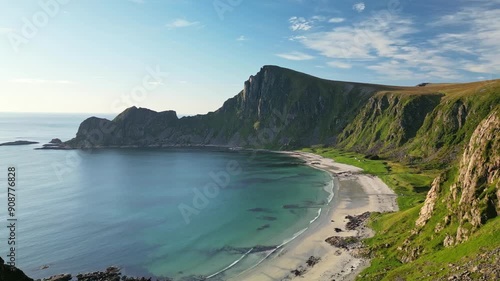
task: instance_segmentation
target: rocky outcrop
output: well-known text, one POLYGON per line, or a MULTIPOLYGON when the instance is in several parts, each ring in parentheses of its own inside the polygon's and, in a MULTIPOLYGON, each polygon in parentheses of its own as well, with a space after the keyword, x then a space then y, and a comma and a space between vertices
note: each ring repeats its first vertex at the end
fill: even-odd
MULTIPOLYGON (((442 242, 445 247, 450 247, 465 241, 482 225, 488 220, 500 215, 500 108, 497 107, 477 126, 464 150, 458 166, 458 175, 454 177, 447 193, 442 189, 447 180, 444 172, 433 181, 432 186, 420 211, 419 216, 415 223, 416 227, 411 233, 418 234, 422 228, 426 227, 427 222, 432 218, 438 204, 446 206, 447 213, 441 218, 436 218, 441 221, 435 225, 433 232, 437 234, 442 231, 454 221, 451 229, 448 228, 442 242)), ((400 248, 405 262, 413 260, 420 254, 412 243, 413 237, 409 237, 400 248)))
POLYGON ((30 278, 25 275, 24 272, 17 268, 9 265, 5 264, 4 260, 0 257, 0 281, 32 281, 34 280, 30 278))
POLYGON ((441 175, 434 179, 431 185, 431 188, 428 193, 423 206, 420 210, 419 216, 415 223, 417 227, 423 227, 433 214, 434 208, 440 195, 441 184, 443 183, 443 176, 441 175))
POLYGON ((500 110, 496 110, 483 121, 480 124, 474 132, 461 158, 458 179, 451 187, 451 202, 459 202, 455 208, 459 219, 459 224, 455 241, 457 243, 467 240, 470 234, 488 220, 500 215, 500 147, 500 110))
POLYGON ((452 177, 447 177, 451 174, 445 171, 433 181, 415 224, 415 228, 411 230, 410 234, 398 248, 400 252, 399 260, 404 263, 412 262, 421 256, 426 251, 417 240, 422 239, 422 235, 427 235, 432 240, 439 237, 443 246, 451 247, 468 240, 470 236, 489 220, 500 215, 500 107, 497 107, 477 125, 464 149, 458 165, 458 173, 451 173, 452 177), (431 226, 427 225, 431 219, 435 221, 431 226), (429 232, 425 230, 432 227, 429 232))

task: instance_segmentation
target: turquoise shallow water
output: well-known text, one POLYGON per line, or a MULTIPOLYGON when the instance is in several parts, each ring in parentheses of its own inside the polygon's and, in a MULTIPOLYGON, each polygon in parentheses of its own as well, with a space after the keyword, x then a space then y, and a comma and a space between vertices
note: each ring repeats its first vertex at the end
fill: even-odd
MULTIPOLYGON (((318 216, 319 210, 327 204, 331 180, 327 174, 303 165, 300 160, 285 155, 265 152, 231 151, 223 149, 113 149, 86 151, 41 151, 33 150, 37 145, 0 147, 0 172, 0 182, 6 182, 6 170, 9 165, 16 165, 18 172, 18 230, 17 265, 32 277, 39 278, 63 272, 76 273, 103 269, 111 264, 121 266, 126 275, 166 276, 178 279, 195 275, 212 276, 223 279, 251 267, 305 229, 318 216)), ((23 139, 45 142, 56 136, 65 139, 72 137, 84 115, 32 115, 0 114, 0 142, 23 139)), ((7 230, 3 226, 0 231, 1 255, 5 257, 7 230)), ((2 189, 0 195, 0 210, 6 209, 6 190, 2 189)), ((5 211, 0 211, 0 224, 6 224, 5 211)))

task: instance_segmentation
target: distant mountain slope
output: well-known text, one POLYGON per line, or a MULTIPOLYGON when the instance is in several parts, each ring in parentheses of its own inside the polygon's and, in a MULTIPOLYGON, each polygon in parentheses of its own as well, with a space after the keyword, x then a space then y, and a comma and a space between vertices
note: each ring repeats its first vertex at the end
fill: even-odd
POLYGON ((236 96, 228 100, 217 111, 202 115, 177 119, 174 112, 166 112, 156 113, 146 109, 131 107, 110 123, 105 120, 94 118, 87 119, 81 125, 76 138, 67 143, 74 147, 111 146, 134 145, 142 146, 153 145, 219 145, 269 147, 290 147, 314 144, 324 142, 333 142, 335 138, 352 119, 369 98, 381 89, 390 90, 394 87, 364 84, 329 81, 275 66, 264 66, 261 71, 244 83, 244 89, 236 96), (113 125, 114 130, 110 131, 100 128, 113 125), (102 139, 96 136, 102 134, 102 139))

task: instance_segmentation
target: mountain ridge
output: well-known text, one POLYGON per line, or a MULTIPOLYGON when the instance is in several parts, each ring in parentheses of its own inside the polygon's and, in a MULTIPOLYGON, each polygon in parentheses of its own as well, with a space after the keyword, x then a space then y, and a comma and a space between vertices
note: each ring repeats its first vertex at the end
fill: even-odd
POLYGON ((452 159, 458 151, 450 152, 449 148, 463 143, 481 119, 485 117, 493 105, 500 103, 500 80, 454 84, 429 84, 423 87, 403 87, 327 80, 276 66, 263 66, 260 71, 244 82, 243 90, 223 103, 216 111, 201 115, 178 118, 175 111, 158 112, 136 107, 129 108, 112 120, 96 119, 89 118, 82 123, 75 138, 65 143, 71 148, 87 148, 113 146, 167 146, 214 145, 282 149, 290 149, 316 145, 331 145, 360 152, 383 153, 392 152, 391 157, 397 158, 439 155, 453 153, 452 159), (471 109, 458 120, 453 116, 465 112, 466 107, 471 109), (439 119, 443 126, 436 125, 435 119, 439 119), (135 118, 128 116, 130 112, 136 114, 135 118), (445 134, 449 139, 443 138, 445 134))

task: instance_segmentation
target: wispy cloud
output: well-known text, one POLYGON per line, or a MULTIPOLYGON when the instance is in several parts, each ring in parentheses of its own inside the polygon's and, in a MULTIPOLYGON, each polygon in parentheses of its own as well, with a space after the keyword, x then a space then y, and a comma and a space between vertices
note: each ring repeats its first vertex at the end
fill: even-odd
MULTIPOLYGON (((470 2, 463 1, 456 11, 425 20, 419 17, 403 17, 398 13, 387 11, 374 12, 360 21, 349 24, 344 24, 345 18, 336 17, 323 20, 329 23, 344 23, 332 28, 317 24, 323 19, 319 17, 303 18, 295 17, 291 29, 295 31, 301 30, 300 36, 290 36, 289 40, 299 42, 308 49, 314 51, 329 61, 326 65, 337 68, 352 68, 355 64, 382 76, 403 80, 427 79, 456 80, 464 78, 467 72, 480 73, 482 78, 486 75, 497 76, 500 71, 500 0, 475 0, 470 2)), ((353 4, 353 10, 361 13, 367 8, 364 2, 353 4)))
POLYGON ((345 18, 335 17, 336 18, 332 18, 327 21, 330 23, 340 23, 345 21, 345 18))
POLYGON ((14 79, 10 81, 13 83, 32 84, 73 84, 76 82, 65 80, 51 80, 35 78, 17 78, 19 79, 14 79))
POLYGON ((299 35, 301 36, 292 36, 288 38, 288 40, 293 41, 297 41, 301 40, 306 39, 306 36, 305 36, 299 35))
POLYGON ((320 15, 316 15, 309 18, 301 17, 294 16, 289 19, 290 26, 288 27, 293 31, 306 31, 310 30, 316 26, 319 23, 328 21, 328 22, 332 23, 336 22, 336 23, 344 21, 344 19, 342 18, 333 18, 329 20, 328 19, 327 17, 320 15))
POLYGON ((290 27, 291 30, 296 31, 301 31, 299 30, 305 31, 309 30, 313 27, 311 21, 309 21, 302 17, 298 17, 294 16, 289 19, 290 27))
POLYGON ((198 26, 200 23, 196 21, 189 21, 185 19, 175 19, 175 20, 167 24, 166 26, 171 29, 178 28, 183 28, 187 27, 198 26))
POLYGON ((457 26, 461 28, 459 32, 441 34, 428 41, 435 47, 440 49, 444 52, 453 52, 464 58, 459 63, 458 67, 470 72, 483 73, 500 73, 500 23, 498 20, 500 17, 500 10, 498 6, 494 8, 486 6, 487 7, 473 7, 465 8, 455 13, 444 16, 429 25, 439 27, 450 27, 457 26))
POLYGON ((354 4, 352 8, 356 11, 360 13, 364 11, 366 6, 365 7, 365 3, 363 2, 358 3, 354 4))
POLYGON ((243 35, 239 36, 236 40, 237 41, 248 41, 248 38, 243 35))
POLYGON ((300 52, 294 51, 296 52, 291 52, 287 53, 275 54, 279 57, 289 60, 297 61, 310 60, 314 58, 313 56, 300 52))
POLYGON ((349 69, 353 66, 352 65, 347 63, 336 61, 330 61, 332 62, 328 62, 327 64, 332 67, 337 68, 345 69, 349 69))
POLYGON ((398 51, 399 47, 409 42, 403 38, 404 36, 414 32, 411 20, 394 16, 390 18, 381 17, 375 14, 374 16, 366 20, 351 26, 346 26, 335 28, 331 31, 311 33, 306 36, 301 42, 308 48, 318 51, 323 55, 330 58, 334 58, 353 59, 357 60, 362 59, 373 59, 379 56, 390 56, 398 51))

